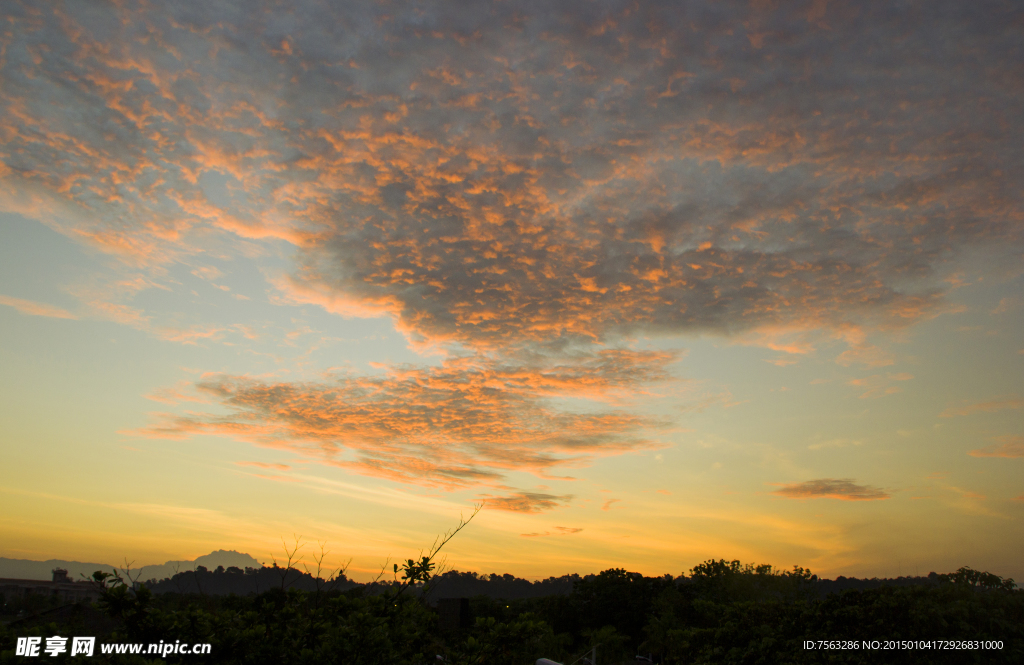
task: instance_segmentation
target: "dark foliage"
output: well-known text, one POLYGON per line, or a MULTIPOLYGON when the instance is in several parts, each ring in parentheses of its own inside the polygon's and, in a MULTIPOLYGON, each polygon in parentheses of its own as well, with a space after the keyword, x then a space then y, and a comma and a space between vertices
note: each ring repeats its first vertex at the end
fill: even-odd
MULTIPOLYGON (((568 664, 596 645, 600 665, 629 662, 638 651, 663 664, 694 663, 1024 663, 1024 593, 1009 580, 965 568, 951 574, 899 580, 849 581, 846 590, 822 595, 822 589, 836 581, 821 581, 802 568, 786 571, 719 560, 697 565, 688 577, 647 577, 620 569, 533 584, 507 576, 450 573, 437 577, 462 590, 490 589, 519 598, 477 595, 469 602, 469 622, 457 629, 443 629, 423 590, 420 561, 404 567, 403 582, 330 589, 321 579, 309 589, 288 588, 286 570, 270 568, 247 574, 278 581, 257 595, 214 595, 219 576, 247 576, 246 571, 207 571, 208 592, 155 594, 116 575, 98 573, 94 580, 104 594, 97 606, 111 621, 104 627, 94 623, 100 642, 208 642, 214 646, 202 663, 271 663, 420 664, 446 662, 452 665, 524 665, 544 656, 568 664), (973 640, 1002 642, 1001 650, 871 650, 863 645, 877 640, 973 640), (805 641, 853 640, 857 649, 805 649, 805 641), (529 596, 539 587, 556 591, 550 595, 529 596)), ((0 629, 3 647, 0 663, 19 662, 12 652, 15 636, 73 634, 72 620, 81 622, 84 613, 48 611, 0 629)), ((198 662, 196 657, 97 656, 92 662, 198 662)), ((66 653, 47 662, 71 661, 66 653)))
POLYGON ((538 598, 556 595, 568 595, 582 578, 578 575, 569 575, 532 582, 509 574, 480 575, 470 572, 449 571, 434 578, 431 594, 431 599, 485 596, 502 599, 538 598))
POLYGON ((144 583, 154 594, 175 593, 179 594, 236 595, 260 594, 274 588, 294 588, 298 590, 314 592, 325 587, 334 590, 346 590, 358 585, 346 578, 343 574, 334 579, 327 581, 320 579, 308 572, 300 571, 294 568, 286 568, 275 565, 271 566, 241 569, 233 566, 226 569, 220 567, 212 571, 202 566, 193 571, 178 572, 174 576, 160 580, 150 580, 144 583))

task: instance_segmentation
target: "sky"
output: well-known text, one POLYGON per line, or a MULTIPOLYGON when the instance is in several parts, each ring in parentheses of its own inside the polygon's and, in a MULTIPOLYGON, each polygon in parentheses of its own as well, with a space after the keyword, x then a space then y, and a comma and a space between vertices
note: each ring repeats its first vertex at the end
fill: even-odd
POLYGON ((413 557, 483 502, 483 509, 444 550, 450 568, 534 578, 617 569, 678 576, 708 558, 809 568, 821 576, 895 577, 972 568, 1024 580, 1024 498, 1024 7, 1014 2, 483 2, 10 2, 0 30, 0 557, 153 564, 234 548, 270 563, 298 544, 304 562, 320 551, 360 582, 374 577, 386 561, 413 557))

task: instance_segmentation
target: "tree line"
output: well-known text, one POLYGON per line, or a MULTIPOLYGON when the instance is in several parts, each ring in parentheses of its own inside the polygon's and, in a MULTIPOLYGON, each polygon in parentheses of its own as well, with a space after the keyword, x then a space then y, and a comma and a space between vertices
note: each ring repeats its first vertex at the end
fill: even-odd
MULTIPOLYGON (((822 596, 809 570, 786 571, 719 560, 696 565, 687 577, 648 577, 619 568, 576 579, 569 593, 508 600, 479 594, 468 601, 470 625, 445 627, 423 591, 423 579, 405 586, 397 579, 388 584, 312 589, 275 586, 248 596, 169 592, 156 595, 144 584, 134 584, 115 574, 97 572, 93 581, 104 590, 97 609, 111 619, 106 635, 97 636, 106 641, 212 643, 213 649, 205 663, 331 663, 383 665, 445 663, 456 665, 526 665, 543 656, 566 664, 596 646, 600 665, 629 662, 638 653, 664 665, 689 663, 1024 663, 1024 593, 1009 580, 966 568, 950 574, 931 576, 926 583, 847 590, 822 596), (807 640, 938 640, 1000 641, 1001 650, 919 650, 884 654, 859 650, 825 651, 804 649, 807 640)), ((78 634, 74 617, 48 621, 45 612, 34 621, 21 621, 0 628, 3 647, 0 663, 19 662, 12 649, 17 636, 78 634)), ((113 662, 186 662, 187 657, 147 660, 141 656, 112 656, 113 662)), ((208 571, 210 577, 240 573, 208 571)))
MULTIPOLYGON (((528 665, 543 657, 564 663, 585 663, 596 654, 599 665, 645 662, 665 665, 803 663, 1024 663, 1024 592, 1010 579, 964 567, 954 573, 893 580, 821 580, 803 567, 786 570, 725 560, 709 560, 690 569, 689 575, 652 577, 618 568, 587 576, 574 575, 534 582, 503 576, 445 571, 436 564, 442 547, 470 521, 461 519, 458 527, 438 538, 426 554, 387 566, 371 584, 357 584, 346 578, 344 566, 324 572, 322 545, 314 569, 299 570, 295 564, 298 540, 282 563, 258 569, 195 569, 161 581, 141 582, 131 577, 130 570, 93 573, 92 580, 102 594, 95 607, 43 611, 0 626, 0 665, 22 661, 13 651, 17 636, 92 635, 105 642, 173 642, 213 644, 206 663, 308 665, 528 665), (999 648, 946 650, 933 647, 884 652, 863 648, 863 644, 923 640, 969 641, 999 648), (247 579, 260 587, 239 592, 233 583, 247 579), (806 648, 843 641, 846 649, 806 648), (435 602, 452 595, 468 598, 465 602, 435 602)), ((95 662, 144 663, 193 662, 194 656, 173 656, 151 659, 141 656, 97 656, 95 662)), ((66 653, 47 662, 75 662, 66 653)))

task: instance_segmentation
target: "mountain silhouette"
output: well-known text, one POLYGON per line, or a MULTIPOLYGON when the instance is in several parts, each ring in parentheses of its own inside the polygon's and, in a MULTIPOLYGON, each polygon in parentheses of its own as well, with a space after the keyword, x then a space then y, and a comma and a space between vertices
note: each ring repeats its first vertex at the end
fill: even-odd
MULTIPOLYGON (((36 580, 51 580, 53 568, 65 568, 72 579, 81 579, 82 575, 89 577, 97 570, 107 571, 124 568, 124 561, 117 564, 84 562, 52 559, 46 561, 0 558, 0 578, 36 580)), ((227 567, 235 566, 243 569, 247 567, 259 568, 262 564, 250 555, 232 550, 218 550, 191 560, 168 561, 163 564, 147 565, 132 569, 131 577, 141 580, 169 578, 174 575, 176 569, 180 571, 192 570, 199 566, 204 566, 211 570, 221 566, 227 567)))

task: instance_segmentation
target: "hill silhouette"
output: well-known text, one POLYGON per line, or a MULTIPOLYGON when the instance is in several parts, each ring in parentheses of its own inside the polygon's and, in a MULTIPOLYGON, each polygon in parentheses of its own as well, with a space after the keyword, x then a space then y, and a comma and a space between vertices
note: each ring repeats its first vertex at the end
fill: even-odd
MULTIPOLYGON (((97 570, 108 571, 125 567, 123 561, 117 564, 84 562, 54 559, 43 561, 4 558, 0 556, 0 578, 35 580, 50 580, 53 568, 62 568, 67 570, 71 579, 79 579, 83 576, 90 577, 97 570)), ((164 564, 148 565, 133 570, 132 576, 142 580, 167 578, 179 571, 191 570, 198 566, 214 569, 218 566, 253 567, 262 567, 261 563, 250 555, 231 550, 220 549, 192 560, 168 561, 164 564)))

